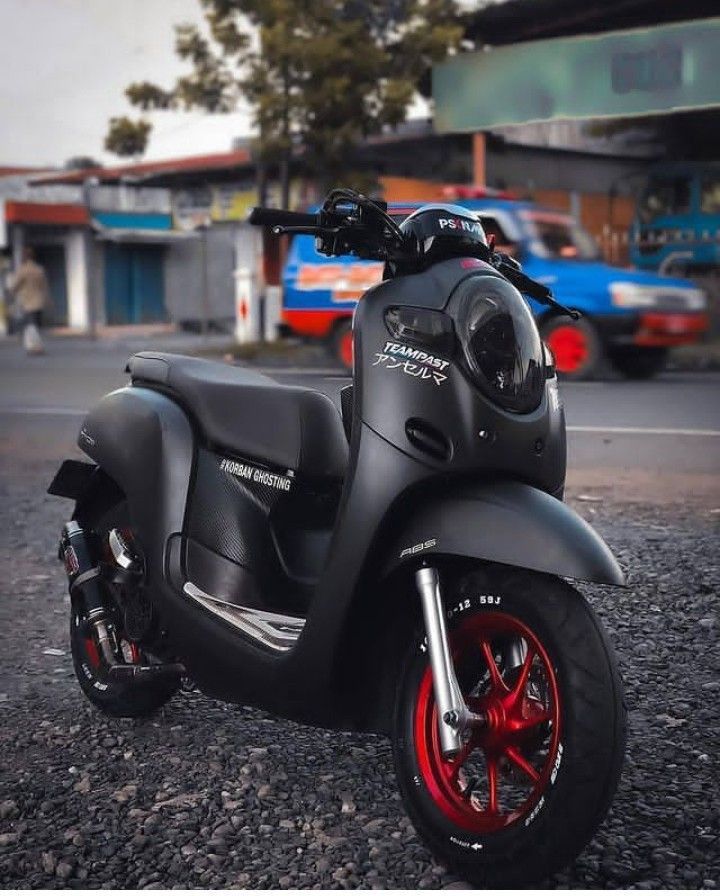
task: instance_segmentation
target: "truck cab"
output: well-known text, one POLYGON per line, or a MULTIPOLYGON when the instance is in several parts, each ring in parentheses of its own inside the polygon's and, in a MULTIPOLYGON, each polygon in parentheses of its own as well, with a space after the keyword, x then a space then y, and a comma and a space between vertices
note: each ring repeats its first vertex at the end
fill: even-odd
MULTIPOLYGON (((558 301, 583 313, 577 323, 529 300, 544 338, 554 354, 558 371, 568 378, 589 378, 600 372, 608 360, 622 375, 635 378, 651 376, 664 367, 669 347, 696 341, 707 326, 704 293, 686 280, 661 276, 645 271, 616 268, 605 263, 594 240, 572 216, 524 201, 487 196, 482 198, 453 200, 480 215, 488 237, 494 237, 496 248, 517 258, 529 276, 550 286, 558 301)), ((316 253, 312 236, 296 236, 292 242, 283 272, 283 322, 296 334, 327 339, 336 357, 348 369, 352 363, 352 312, 364 291, 382 278, 382 264, 350 258, 328 259, 316 253)), ((423 203, 389 205, 390 213, 398 222, 423 203)))
POLYGON ((651 171, 640 193, 635 218, 631 226, 630 243, 631 260, 638 268, 664 273, 679 269, 691 276, 716 271, 720 265, 720 163, 674 163, 655 166, 651 171))

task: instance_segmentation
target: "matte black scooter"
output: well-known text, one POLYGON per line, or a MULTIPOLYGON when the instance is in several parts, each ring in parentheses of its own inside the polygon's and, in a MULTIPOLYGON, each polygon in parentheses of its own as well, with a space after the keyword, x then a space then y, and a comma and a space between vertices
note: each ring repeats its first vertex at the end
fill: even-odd
POLYGON ((381 205, 350 191, 335 190, 317 215, 255 209, 250 221, 284 232, 314 232, 321 252, 386 260, 386 280, 367 292, 355 313, 355 384, 342 392, 342 418, 329 398, 310 389, 282 386, 250 370, 159 352, 142 352, 128 361, 131 384, 106 396, 84 420, 77 442, 94 463, 64 462, 49 492, 77 500, 73 519, 63 529, 60 551, 70 582, 72 652, 80 685, 93 704, 115 716, 148 714, 169 699, 186 673, 207 694, 316 725, 387 732, 392 738, 399 785, 409 816, 433 852, 475 884, 507 886, 539 880, 572 859, 591 837, 611 802, 622 764, 625 725, 620 681, 611 649, 589 604, 565 579, 623 585, 623 574, 600 537, 562 502, 565 473, 564 415, 552 362, 518 287, 562 311, 546 288, 527 279, 512 260, 493 252, 475 215, 454 206, 425 207, 398 226, 381 205))

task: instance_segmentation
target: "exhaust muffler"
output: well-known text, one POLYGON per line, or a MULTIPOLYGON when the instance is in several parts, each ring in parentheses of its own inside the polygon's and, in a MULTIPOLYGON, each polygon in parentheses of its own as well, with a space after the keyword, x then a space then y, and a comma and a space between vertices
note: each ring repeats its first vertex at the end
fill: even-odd
POLYGON ((81 601, 87 623, 95 629, 99 646, 108 665, 113 665, 117 662, 107 625, 107 612, 100 582, 101 570, 93 552, 91 538, 76 520, 71 520, 63 526, 59 548, 59 556, 63 560, 68 580, 71 599, 81 601))
MULTIPOLYGON (((108 627, 108 612, 100 579, 103 574, 94 550, 94 536, 83 529, 76 521, 72 519, 62 529, 58 555, 63 560, 68 578, 71 599, 81 603, 87 625, 94 629, 104 659, 108 667, 108 680, 118 682, 151 682, 177 678, 185 674, 184 665, 177 663, 164 663, 148 665, 119 662, 115 649, 116 645, 108 627)), ((127 582, 141 575, 141 566, 118 530, 112 529, 108 541, 115 564, 111 573, 111 581, 127 582)))

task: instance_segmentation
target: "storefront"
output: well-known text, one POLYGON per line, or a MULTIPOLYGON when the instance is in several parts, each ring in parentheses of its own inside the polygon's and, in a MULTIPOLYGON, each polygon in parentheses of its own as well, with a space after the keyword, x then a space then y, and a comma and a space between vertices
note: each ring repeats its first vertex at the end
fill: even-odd
POLYGON ((44 267, 48 280, 50 295, 50 306, 47 312, 48 322, 54 326, 66 326, 85 330, 89 324, 87 270, 89 216, 84 206, 64 203, 50 204, 9 200, 4 203, 4 220, 8 243, 11 250, 13 269, 20 265, 24 246, 32 246, 37 260, 44 267))
POLYGON ((168 318, 165 300, 164 269, 167 246, 175 240, 185 236, 172 231, 172 220, 170 214, 111 212, 93 212, 93 224, 96 239, 102 244, 103 267, 104 321, 105 325, 121 325, 165 322, 168 318))

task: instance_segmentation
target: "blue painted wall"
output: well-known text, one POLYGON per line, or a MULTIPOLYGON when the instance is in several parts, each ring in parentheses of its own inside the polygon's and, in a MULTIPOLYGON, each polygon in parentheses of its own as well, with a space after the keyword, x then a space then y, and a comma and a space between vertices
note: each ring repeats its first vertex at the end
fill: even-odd
POLYGON ((170 214, 156 213, 114 212, 93 212, 93 219, 104 227, 115 229, 147 229, 168 230, 172 229, 172 219, 170 214))

